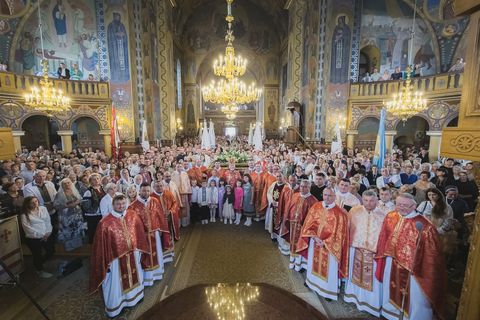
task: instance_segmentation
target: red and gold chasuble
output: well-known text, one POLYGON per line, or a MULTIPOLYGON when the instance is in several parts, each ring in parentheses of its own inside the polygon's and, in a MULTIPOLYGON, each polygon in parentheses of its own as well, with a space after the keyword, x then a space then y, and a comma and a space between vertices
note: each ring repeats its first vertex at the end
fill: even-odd
POLYGON ((227 185, 232 185, 230 186, 235 187, 236 183, 237 180, 242 178, 238 170, 226 170, 223 176, 225 180, 227 185))
POLYGON ((377 248, 377 243, 382 224, 385 216, 382 210, 377 207, 369 213, 363 206, 359 205, 352 208, 348 214, 351 245, 354 249, 354 263, 352 267, 352 283, 366 290, 373 291, 373 282, 374 258, 377 248))
POLYGON ((289 227, 285 226, 285 221, 287 221, 289 216, 289 209, 291 205, 292 200, 294 197, 294 195, 299 193, 299 189, 292 189, 289 184, 286 184, 280 196, 279 205, 278 209, 279 213, 277 217, 277 221, 275 221, 275 229, 279 229, 279 235, 282 236, 288 243, 289 239, 288 235, 289 233, 289 227))
POLYGON ((254 191, 253 196, 254 206, 256 211, 259 212, 261 207, 262 207, 262 197, 264 186, 265 188, 264 179, 265 174, 266 173, 262 172, 259 173, 255 171, 255 172, 251 173, 251 176, 253 185, 253 189, 254 191))
POLYGON ((300 254, 306 258, 308 254, 307 250, 297 250, 297 243, 300 237, 303 224, 309 210, 318 200, 311 194, 306 197, 302 197, 300 193, 294 193, 292 197, 291 204, 289 210, 288 218, 285 220, 284 225, 289 228, 289 232, 290 254, 295 255, 300 254))
POLYGON ((140 285, 138 272, 141 272, 136 265, 134 253, 137 250, 145 253, 149 252, 143 224, 139 216, 133 210, 127 210, 124 218, 118 218, 110 214, 104 217, 99 223, 96 230, 90 261, 90 280, 89 289, 90 293, 96 292, 105 279, 108 269, 113 261, 118 258, 122 279, 122 289, 124 293, 128 292, 140 285))
POLYGON ((172 251, 174 246, 174 240, 179 240, 179 208, 175 199, 174 195, 168 190, 164 190, 161 196, 160 196, 155 193, 153 193, 149 196, 158 200, 159 200, 160 206, 166 222, 168 226, 167 230, 170 231, 167 233, 162 233, 162 242, 163 250, 166 252, 172 251))
POLYGON ((202 173, 201 167, 193 167, 187 171, 188 177, 189 175, 190 180, 196 180, 199 185, 203 179, 202 177, 203 175, 203 171, 202 173))
POLYGON ((143 255, 142 258, 142 265, 146 271, 157 269, 159 265, 155 235, 156 230, 162 233, 169 233, 168 225, 162 208, 158 199, 150 197, 146 205, 146 207, 140 200, 136 200, 129 206, 129 210, 135 211, 140 217, 144 223, 148 246, 149 246, 149 254, 143 255))
POLYGON ((413 275, 421 288, 423 293, 431 305, 433 310, 440 319, 444 318, 446 276, 445 269, 445 261, 437 230, 425 217, 419 214, 411 218, 405 218, 396 211, 388 213, 383 223, 378 242, 376 259, 377 267, 376 277, 382 283, 387 255, 392 258, 390 284, 383 284, 390 286, 390 302, 400 309, 404 298, 404 309, 408 314, 409 306, 409 275, 413 275), (420 233, 416 228, 416 222, 422 223, 421 237, 419 242, 420 233))
POLYGON ((335 259, 338 263, 339 278, 344 278, 348 277, 348 261, 349 243, 348 220, 345 211, 336 205, 330 209, 325 209, 322 202, 316 202, 310 209, 306 218, 299 238, 297 244, 297 252, 307 250, 310 242, 310 238, 318 238, 323 241, 323 247, 314 242, 312 272, 322 279, 327 280, 328 276, 328 253, 332 254, 335 259))

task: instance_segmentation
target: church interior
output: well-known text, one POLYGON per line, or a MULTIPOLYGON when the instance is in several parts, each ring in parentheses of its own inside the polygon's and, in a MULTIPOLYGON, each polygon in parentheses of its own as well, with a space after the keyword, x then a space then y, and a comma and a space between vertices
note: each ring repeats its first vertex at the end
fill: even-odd
POLYGON ((480 319, 480 228, 480 1, 467 0, 0 0, 0 319, 306 319, 480 319))

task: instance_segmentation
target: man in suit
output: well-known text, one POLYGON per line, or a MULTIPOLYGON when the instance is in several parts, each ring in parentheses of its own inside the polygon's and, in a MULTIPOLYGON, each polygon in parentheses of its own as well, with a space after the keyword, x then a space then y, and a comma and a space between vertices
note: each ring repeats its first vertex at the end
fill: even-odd
POLYGON ((60 66, 57 71, 58 77, 60 79, 70 79, 70 70, 67 68, 66 67, 65 63, 61 62, 63 63, 60 63, 60 66))

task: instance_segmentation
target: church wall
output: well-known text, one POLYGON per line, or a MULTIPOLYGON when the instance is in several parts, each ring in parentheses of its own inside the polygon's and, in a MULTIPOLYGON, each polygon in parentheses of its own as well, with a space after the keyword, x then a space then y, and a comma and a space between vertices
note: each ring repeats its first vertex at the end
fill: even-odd
POLYGON ((334 130, 337 121, 341 115, 346 115, 349 90, 350 76, 350 66, 352 39, 352 33, 354 17, 355 0, 330 0, 328 7, 329 9, 327 18, 325 44, 326 42, 325 57, 324 80, 327 84, 325 94, 325 121, 322 131, 323 135, 327 141, 332 141, 334 130))
POLYGON ((305 138, 309 140, 315 137, 316 106, 317 80, 318 73, 317 69, 319 63, 318 58, 320 24, 320 12, 319 7, 321 1, 317 0, 312 1, 306 1, 303 19, 304 24, 303 29, 302 71, 302 78, 301 82, 302 88, 302 104, 304 107, 305 138))

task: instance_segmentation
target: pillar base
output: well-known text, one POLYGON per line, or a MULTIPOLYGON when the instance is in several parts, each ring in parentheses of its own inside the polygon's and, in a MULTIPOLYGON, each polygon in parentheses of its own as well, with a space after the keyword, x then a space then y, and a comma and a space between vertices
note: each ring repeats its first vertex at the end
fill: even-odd
POLYGON ((429 150, 428 149, 429 157, 429 161, 435 161, 439 160, 440 156, 440 152, 442 136, 442 132, 440 131, 427 131, 426 133, 429 137, 430 135, 429 150))
POLYGON ((111 138, 111 134, 110 130, 102 130, 98 132, 100 133, 99 134, 103 136, 104 142, 104 149, 105 153, 108 157, 112 157, 112 153, 111 138))

